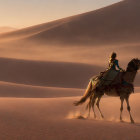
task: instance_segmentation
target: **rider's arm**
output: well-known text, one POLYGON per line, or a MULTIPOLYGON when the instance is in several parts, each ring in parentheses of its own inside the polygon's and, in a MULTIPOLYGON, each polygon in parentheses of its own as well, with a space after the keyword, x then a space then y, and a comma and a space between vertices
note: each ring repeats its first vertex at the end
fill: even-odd
POLYGON ((115 63, 118 69, 121 70, 123 69, 121 68, 120 68, 118 60, 115 60, 115 63))

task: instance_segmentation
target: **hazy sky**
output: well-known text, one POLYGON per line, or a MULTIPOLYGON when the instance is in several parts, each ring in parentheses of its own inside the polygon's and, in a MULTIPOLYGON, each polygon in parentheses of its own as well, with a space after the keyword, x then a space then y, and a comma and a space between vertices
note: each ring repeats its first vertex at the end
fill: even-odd
POLYGON ((122 0, 0 0, 0 26, 9 26, 18 28, 25 27, 50 21, 61 18, 77 14, 82 13, 100 8, 111 4, 122 0))

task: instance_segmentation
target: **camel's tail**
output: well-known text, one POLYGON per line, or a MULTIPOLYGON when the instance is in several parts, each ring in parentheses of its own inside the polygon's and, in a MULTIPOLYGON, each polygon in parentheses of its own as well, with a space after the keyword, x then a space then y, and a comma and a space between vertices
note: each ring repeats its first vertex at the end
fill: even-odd
POLYGON ((89 96, 90 98, 90 96, 92 92, 91 93, 92 89, 92 81, 91 79, 86 90, 82 98, 78 101, 74 102, 74 105, 77 106, 84 103, 88 98, 89 96))

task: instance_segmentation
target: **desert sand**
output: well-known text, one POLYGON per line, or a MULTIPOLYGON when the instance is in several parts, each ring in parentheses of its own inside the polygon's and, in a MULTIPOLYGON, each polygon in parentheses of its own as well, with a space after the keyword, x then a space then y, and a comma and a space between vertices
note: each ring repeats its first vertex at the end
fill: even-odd
POLYGON ((119 110, 120 102, 118 98, 103 98, 101 102, 101 108, 105 116, 105 120, 101 120, 101 119, 98 113, 98 119, 96 120, 92 118, 83 120, 84 119, 75 119, 76 115, 80 114, 80 110, 83 116, 86 114, 84 106, 81 108, 74 108, 72 103, 80 97, 72 97, 50 98, 18 98, 0 98, 0 117, 1 115, 0 124, 0 129, 1 133, 0 135, 0 139, 13 140, 13 139, 26 140, 39 140, 37 139, 46 140, 62 140, 66 139, 71 140, 81 140, 90 139, 88 140, 96 139, 101 140, 105 139, 122 140, 139 140, 140 135, 139 131, 140 123, 140 118, 139 103, 140 94, 133 94, 130 100, 132 111, 133 116, 137 124, 130 124, 128 114, 126 111, 126 107, 123 115, 125 123, 120 123, 118 117, 119 119, 119 110))
POLYGON ((140 140, 140 100, 140 73, 138 73, 134 83, 135 89, 135 93, 130 96, 130 103, 135 124, 130 124, 129 115, 126 108, 126 103, 124 106, 124 110, 123 115, 124 123, 119 121, 120 102, 119 98, 107 97, 102 98, 101 103, 101 109, 106 119, 102 120, 97 109, 96 110, 98 116, 95 120, 92 114, 90 119, 77 119, 78 114, 86 117, 85 105, 77 107, 73 106, 73 102, 79 99, 83 94, 91 77, 97 75, 108 67, 108 58, 111 52, 117 52, 120 65, 123 69, 126 69, 128 62, 134 58, 139 58, 140 48, 140 43, 139 39, 140 35, 140 22, 139 18, 140 8, 140 0, 125 0, 118 3, 97 10, 42 24, 18 30, 0 34, 0 133, 0 140, 83 140, 140 140))

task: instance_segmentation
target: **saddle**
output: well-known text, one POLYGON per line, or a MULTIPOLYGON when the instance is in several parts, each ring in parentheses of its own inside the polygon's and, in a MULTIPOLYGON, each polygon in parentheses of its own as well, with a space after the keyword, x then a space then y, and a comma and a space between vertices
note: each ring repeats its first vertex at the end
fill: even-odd
POLYGON ((95 90, 95 88, 108 87, 108 86, 121 84, 123 81, 123 76, 124 72, 117 71, 115 70, 109 70, 111 69, 107 70, 103 72, 102 71, 99 75, 92 79, 92 86, 95 90))

